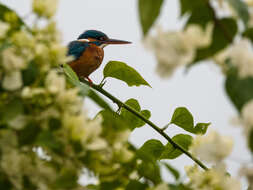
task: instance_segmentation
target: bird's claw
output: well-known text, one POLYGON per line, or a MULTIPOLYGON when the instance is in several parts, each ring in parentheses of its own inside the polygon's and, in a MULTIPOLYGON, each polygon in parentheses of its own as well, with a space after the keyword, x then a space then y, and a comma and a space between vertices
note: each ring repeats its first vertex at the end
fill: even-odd
POLYGON ((93 84, 92 80, 88 77, 86 77, 89 83, 89 86, 92 86, 93 84))

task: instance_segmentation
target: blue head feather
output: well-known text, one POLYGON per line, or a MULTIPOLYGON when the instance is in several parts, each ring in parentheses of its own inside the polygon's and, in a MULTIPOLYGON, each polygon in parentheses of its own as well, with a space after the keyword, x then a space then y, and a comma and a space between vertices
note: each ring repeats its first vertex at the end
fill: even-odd
POLYGON ((102 32, 101 31, 93 30, 88 30, 86 31, 79 36, 78 39, 85 39, 92 38, 100 40, 102 38, 108 39, 108 36, 102 32))

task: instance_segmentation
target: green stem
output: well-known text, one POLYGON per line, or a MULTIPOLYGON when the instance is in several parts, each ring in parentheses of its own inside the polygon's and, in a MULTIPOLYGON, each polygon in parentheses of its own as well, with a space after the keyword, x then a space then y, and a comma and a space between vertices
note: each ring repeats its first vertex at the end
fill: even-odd
POLYGON ((107 97, 119 106, 124 108, 142 120, 150 126, 156 131, 160 134, 170 143, 176 148, 178 149, 185 154, 190 158, 203 169, 206 170, 208 170, 208 168, 199 160, 186 150, 180 145, 175 142, 160 128, 152 122, 144 117, 143 115, 129 106, 125 104, 118 99, 102 88, 99 85, 91 84, 87 81, 83 79, 80 81, 88 85, 95 90, 107 97))

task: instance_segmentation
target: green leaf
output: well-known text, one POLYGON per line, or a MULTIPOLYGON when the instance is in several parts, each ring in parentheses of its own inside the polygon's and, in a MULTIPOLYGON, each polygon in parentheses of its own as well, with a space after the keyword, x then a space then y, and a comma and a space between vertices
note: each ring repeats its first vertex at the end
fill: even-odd
POLYGON ((129 127, 128 125, 122 117, 116 113, 112 111, 108 110, 103 110, 99 112, 98 115, 101 115, 103 118, 102 124, 106 130, 107 133, 110 134, 110 132, 115 131, 120 131, 128 129, 129 127))
POLYGON ((153 24, 157 18, 160 12, 161 6, 162 8, 163 0, 139 0, 138 4, 139 12, 139 17, 142 28, 143 34, 146 35, 153 24))
POLYGON ((73 85, 79 88, 80 92, 80 93, 82 96, 86 96, 89 92, 89 88, 85 83, 81 83, 79 80, 78 76, 76 74, 68 64, 64 64, 63 66, 63 70, 66 75, 69 82, 73 85))
POLYGON ((41 132, 38 136, 36 140, 36 144, 39 146, 45 147, 48 148, 57 153, 61 153, 63 149, 63 144, 57 140, 55 136, 53 135, 52 131, 45 131, 41 132))
POLYGON ((211 124, 209 123, 197 123, 195 127, 194 124, 194 122, 192 114, 186 109, 188 108, 183 107, 179 107, 175 110, 170 123, 172 123, 178 126, 179 127, 183 128, 185 130, 194 134, 205 134, 207 130, 207 127, 211 124))
MULTIPOLYGON (((172 144, 168 143, 165 147, 165 148, 160 158, 161 159, 174 159, 180 156, 183 153, 180 150, 175 148, 172 144)), ((173 141, 182 147, 186 150, 188 150, 190 145, 191 145, 192 141, 193 138, 189 135, 183 134, 177 134, 179 135, 175 135, 172 139, 173 141)))
POLYGON ((0 189, 9 190, 13 189, 15 187, 12 187, 12 184, 9 178, 9 176, 7 176, 7 175, 4 171, 0 171, 0 189))
POLYGON ((228 0, 228 2, 234 9, 237 13, 238 16, 240 16, 238 17, 242 19, 245 25, 247 25, 247 24, 249 20, 249 16, 250 18, 249 12, 247 6, 245 2, 241 0, 228 0))
POLYGON ((205 134, 208 128, 208 126, 212 123, 197 123, 194 128, 195 133, 194 131, 194 133, 199 134, 205 134))
POLYGON ((187 108, 183 107, 178 107, 174 112, 171 120, 170 123, 172 123, 184 129, 187 128, 192 128, 194 127, 194 123, 192 114, 189 112, 187 108))
POLYGON ((155 161, 160 158, 160 157, 164 150, 164 145, 158 140, 152 139, 147 141, 142 145, 142 146, 137 152, 137 154, 142 160, 147 161, 155 161))
MULTIPOLYGON (((186 0, 188 2, 186 2, 183 0, 180 1, 184 1, 185 4, 188 3, 190 4, 188 8, 189 10, 187 11, 191 11, 191 14, 187 22, 187 25, 192 24, 197 24, 201 26, 201 27, 205 29, 206 25, 210 22, 213 21, 213 15, 214 13, 212 9, 210 9, 210 8, 206 2, 202 0, 196 0, 192 1, 186 0)), ((185 8, 186 10, 186 7, 185 8)))
POLYGON ((176 184, 170 184, 169 187, 170 190, 194 190, 188 187, 183 184, 179 184, 175 185, 176 184))
POLYGON ((27 67, 26 69, 22 71, 22 78, 24 86, 27 86, 32 84, 37 78, 39 74, 39 69, 37 65, 33 62, 31 62, 27 67))
POLYGON ((159 184, 161 182, 161 178, 160 169, 157 163, 156 162, 144 161, 139 165, 137 166, 139 167, 137 167, 139 175, 144 177, 150 180, 155 184, 159 184))
POLYGON ((210 46, 208 47, 197 49, 195 60, 192 62, 197 62, 201 60, 206 59, 212 56, 216 53, 227 47, 233 40, 237 32, 237 25, 236 21, 232 18, 222 18, 224 19, 219 19, 218 21, 214 23, 214 27, 212 35, 212 41, 210 46))
POLYGON ((253 27, 249 28, 248 28, 243 32, 242 36, 243 34, 243 37, 246 37, 251 40, 252 44, 253 42, 253 27))
POLYGON ((192 1, 186 0, 180 0, 181 15, 185 15, 184 14, 196 11, 198 8, 198 7, 202 6, 206 4, 207 3, 201 0, 196 0, 192 1))
POLYGON ((23 182, 23 188, 27 190, 32 190, 36 189, 37 186, 34 184, 33 183, 31 179, 27 176, 23 176, 22 180, 23 182))
POLYGON ((236 75, 233 74, 229 75, 228 75, 225 82, 225 88, 228 95, 230 99, 237 109, 240 111, 245 104, 252 99, 253 99, 253 78, 251 77, 244 78, 240 78, 236 75))
POLYGON ((253 153, 253 130, 251 130, 250 133, 248 141, 248 145, 252 153, 253 153))
MULTIPOLYGON (((109 182, 105 181, 100 184, 100 186, 98 190, 109 190, 116 189, 120 186, 120 182, 116 180, 112 181, 107 181, 109 182)), ((89 188, 88 190, 90 190, 89 188)))
POLYGON ((110 144, 114 144, 115 142, 118 138, 118 134, 129 129, 129 125, 128 124, 121 116, 116 113, 109 110, 103 110, 97 115, 101 115, 103 117, 102 122, 103 129, 102 134, 103 137, 106 138, 109 143, 110 144))
POLYGON ((5 39, 0 45, 0 53, 4 50, 10 47, 11 47, 12 44, 5 39))
MULTIPOLYGON (((139 112, 141 111, 141 108, 137 100, 132 98, 130 99, 129 99, 124 103, 127 105, 139 112)), ((127 114, 130 112, 128 111, 127 110, 123 108, 121 112, 121 115, 124 116, 129 116, 127 114)), ((131 116, 133 115, 132 113, 131 116)))
POLYGON ((101 97, 94 91, 92 90, 90 90, 87 96, 92 100, 99 106, 102 108, 107 109, 112 111, 112 109, 110 105, 101 97))
POLYGON ((14 99, 13 99, 9 102, 3 105, 3 108, 1 105, 0 113, 0 117, 2 121, 8 123, 8 122, 24 112, 24 107, 23 103, 21 99, 16 98, 14 99))
POLYGON ((50 118, 48 122, 49 128, 52 132, 53 131, 57 130, 61 128, 62 124, 60 119, 58 119, 51 117, 53 118, 50 118))
POLYGON ((63 67, 63 69, 65 73, 68 77, 68 78, 73 85, 79 85, 80 82, 78 76, 76 74, 68 64, 64 64, 63 67))
POLYGON ((4 5, 5 4, 0 3, 0 20, 4 21, 5 22, 9 22, 7 23, 11 24, 11 31, 19 30, 22 26, 24 26, 29 30, 30 30, 29 28, 17 14, 14 10, 11 9, 4 5))
POLYGON ((128 86, 136 86, 145 85, 150 86, 142 77, 136 70, 126 64, 122 62, 115 61, 112 61, 108 62, 103 71, 104 77, 104 78, 109 77, 115 78, 123 81, 127 83, 128 86))
POLYGON ((149 186, 146 184, 144 184, 136 180, 130 180, 130 181, 126 187, 126 190, 147 190, 145 189, 149 186))
POLYGON ((180 174, 178 170, 171 166, 170 164, 166 163, 163 162, 162 164, 166 167, 169 172, 173 175, 176 180, 178 180, 180 178, 180 174))
POLYGON ((64 168, 60 173, 57 178, 54 184, 54 189, 73 189, 77 186, 78 176, 76 172, 78 171, 73 168, 74 169, 68 169, 64 168))
MULTIPOLYGON (((148 110, 143 110, 140 112, 142 116, 143 115, 146 119, 149 119, 151 116, 151 112, 148 110)), ((143 120, 139 119, 138 118, 138 122, 136 126, 137 127, 141 127, 145 125, 146 124, 143 120)))
POLYGON ((25 145, 29 145, 33 144, 36 140, 40 132, 41 131, 40 126, 35 123, 30 123, 26 125, 24 129, 20 130, 17 132, 18 136, 19 145, 21 146, 25 145))
MULTIPOLYGON (((128 122, 130 129, 135 129, 137 127, 142 127, 146 123, 139 118, 124 108, 123 107, 120 114, 122 117, 127 122, 128 122)), ((130 99, 125 102, 126 106, 127 105, 139 112, 147 119, 149 119, 151 115, 150 111, 148 110, 141 110, 141 108, 137 100, 135 99, 130 99)))

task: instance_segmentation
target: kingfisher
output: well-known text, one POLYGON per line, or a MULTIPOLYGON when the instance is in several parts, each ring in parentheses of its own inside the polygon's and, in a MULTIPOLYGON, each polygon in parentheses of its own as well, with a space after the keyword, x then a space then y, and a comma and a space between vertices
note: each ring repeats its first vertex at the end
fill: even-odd
POLYGON ((78 76, 80 78, 86 78, 92 85, 92 81, 89 77, 89 75, 97 69, 101 64, 103 60, 104 55, 104 51, 103 48, 110 44, 129 44, 132 42, 114 39, 109 38, 106 34, 100 31, 96 30, 87 30, 80 35, 77 40, 70 42, 68 46, 68 50, 67 55, 69 56, 73 56, 74 58, 75 59, 68 63, 78 76))

